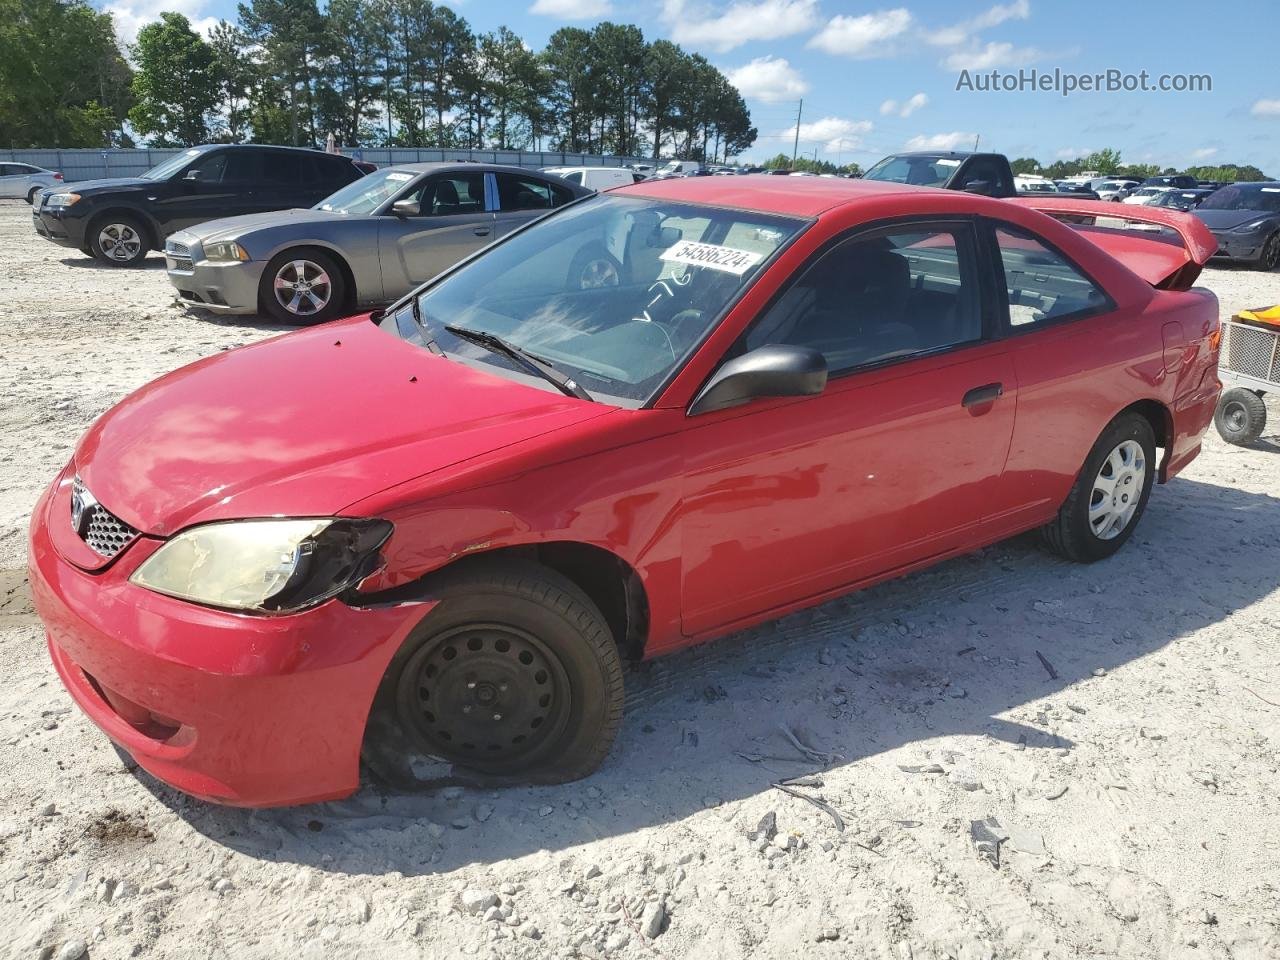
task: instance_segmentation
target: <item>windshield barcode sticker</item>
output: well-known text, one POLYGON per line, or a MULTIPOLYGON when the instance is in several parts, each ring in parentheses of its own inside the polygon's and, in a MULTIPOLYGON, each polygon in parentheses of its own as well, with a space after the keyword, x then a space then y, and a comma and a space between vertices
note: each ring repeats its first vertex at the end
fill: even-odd
POLYGON ((741 276, 763 258, 763 254, 739 249, 690 241, 681 241, 662 253, 660 259, 705 267, 741 276))

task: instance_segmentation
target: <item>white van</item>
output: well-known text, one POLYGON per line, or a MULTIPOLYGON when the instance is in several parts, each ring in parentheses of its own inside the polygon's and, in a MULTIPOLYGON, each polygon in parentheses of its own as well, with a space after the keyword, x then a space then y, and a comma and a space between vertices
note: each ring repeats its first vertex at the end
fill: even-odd
POLYGON ((630 170, 619 167, 594 167, 581 166, 575 167, 545 168, 543 172, 559 176, 573 183, 595 190, 602 190, 633 183, 635 178, 630 170))

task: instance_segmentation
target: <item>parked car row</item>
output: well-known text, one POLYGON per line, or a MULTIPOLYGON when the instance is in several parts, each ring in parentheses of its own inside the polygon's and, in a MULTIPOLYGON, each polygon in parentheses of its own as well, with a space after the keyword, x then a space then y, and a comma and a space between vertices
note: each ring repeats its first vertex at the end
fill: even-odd
MULTIPOLYGON (((1218 396, 1219 307, 1212 292, 1191 286, 1215 245, 1203 224, 1175 210, 1134 209, 1135 218, 1170 230, 1172 239, 1078 223, 1099 205, 1064 195, 1007 199, 876 181, 696 177, 646 181, 595 194, 553 175, 472 163, 393 166, 347 184, 313 208, 182 226, 169 253, 196 292, 222 283, 224 301, 265 293, 317 320, 332 303, 351 314, 378 270, 389 307, 211 356, 144 387, 98 418, 34 509, 29 545, 30 585, 56 672, 78 705, 144 769, 177 788, 220 803, 256 806, 331 800, 358 788, 362 764, 390 782, 419 787, 416 770, 441 770, 475 784, 558 783, 587 775, 607 757, 623 719, 623 661, 653 658, 1034 529, 1057 555, 1083 563, 1113 556, 1134 534, 1153 489, 1195 460, 1218 396), (338 253, 370 258, 346 274, 338 253), (312 254, 288 253, 302 237, 312 254)), ((203 184, 214 150, 190 153, 137 193, 160 197, 159 183, 203 184)), ((87 220, 91 235, 125 214, 87 220)))

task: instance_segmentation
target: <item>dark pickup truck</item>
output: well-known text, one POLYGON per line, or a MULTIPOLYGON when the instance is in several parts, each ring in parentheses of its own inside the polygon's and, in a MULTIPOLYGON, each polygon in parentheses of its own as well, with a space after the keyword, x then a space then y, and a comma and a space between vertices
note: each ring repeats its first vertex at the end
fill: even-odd
POLYGON ((168 234, 213 219, 293 208, 308 208, 365 174, 350 158, 310 149, 248 145, 201 145, 169 158, 137 177, 86 181, 44 191, 33 207, 33 226, 41 236, 117 267, 141 264, 150 249, 161 249, 168 234))
POLYGON ((1016 196, 1015 180, 1008 160, 1003 154, 954 151, 918 151, 890 155, 875 164, 862 176, 863 180, 877 180, 957 190, 1001 198, 1016 196))

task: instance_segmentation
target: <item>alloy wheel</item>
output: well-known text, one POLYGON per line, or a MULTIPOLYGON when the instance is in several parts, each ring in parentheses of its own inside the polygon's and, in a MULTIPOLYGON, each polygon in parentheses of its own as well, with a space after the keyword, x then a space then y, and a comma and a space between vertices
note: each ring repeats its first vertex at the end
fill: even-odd
POLYGON ((1263 267, 1268 270, 1274 269, 1280 262, 1280 233, 1275 233, 1267 241, 1264 247, 1261 259, 1263 267))
POLYGON ((131 225, 124 223, 109 223, 102 228, 98 236, 99 247, 108 259, 123 263, 130 262, 139 256, 142 250, 142 239, 131 225))
POLYGON ((1089 525, 1094 535, 1102 540, 1110 540, 1120 535, 1131 521, 1141 500, 1146 478, 1147 463, 1142 447, 1136 440, 1125 440, 1116 446, 1104 461, 1093 483, 1088 514, 1089 525))
POLYGON ((291 314, 299 316, 311 316, 321 311, 328 305, 332 295, 332 282, 327 272, 317 264, 308 260, 299 259, 287 262, 280 267, 273 280, 273 290, 278 304, 291 314))
POLYGON ((526 765, 546 745, 553 742, 567 724, 570 703, 568 678, 558 658, 536 636, 513 626, 498 624, 475 624, 453 628, 419 650, 403 670, 397 694, 397 706, 402 722, 415 733, 424 752, 483 770, 517 770, 526 765))

